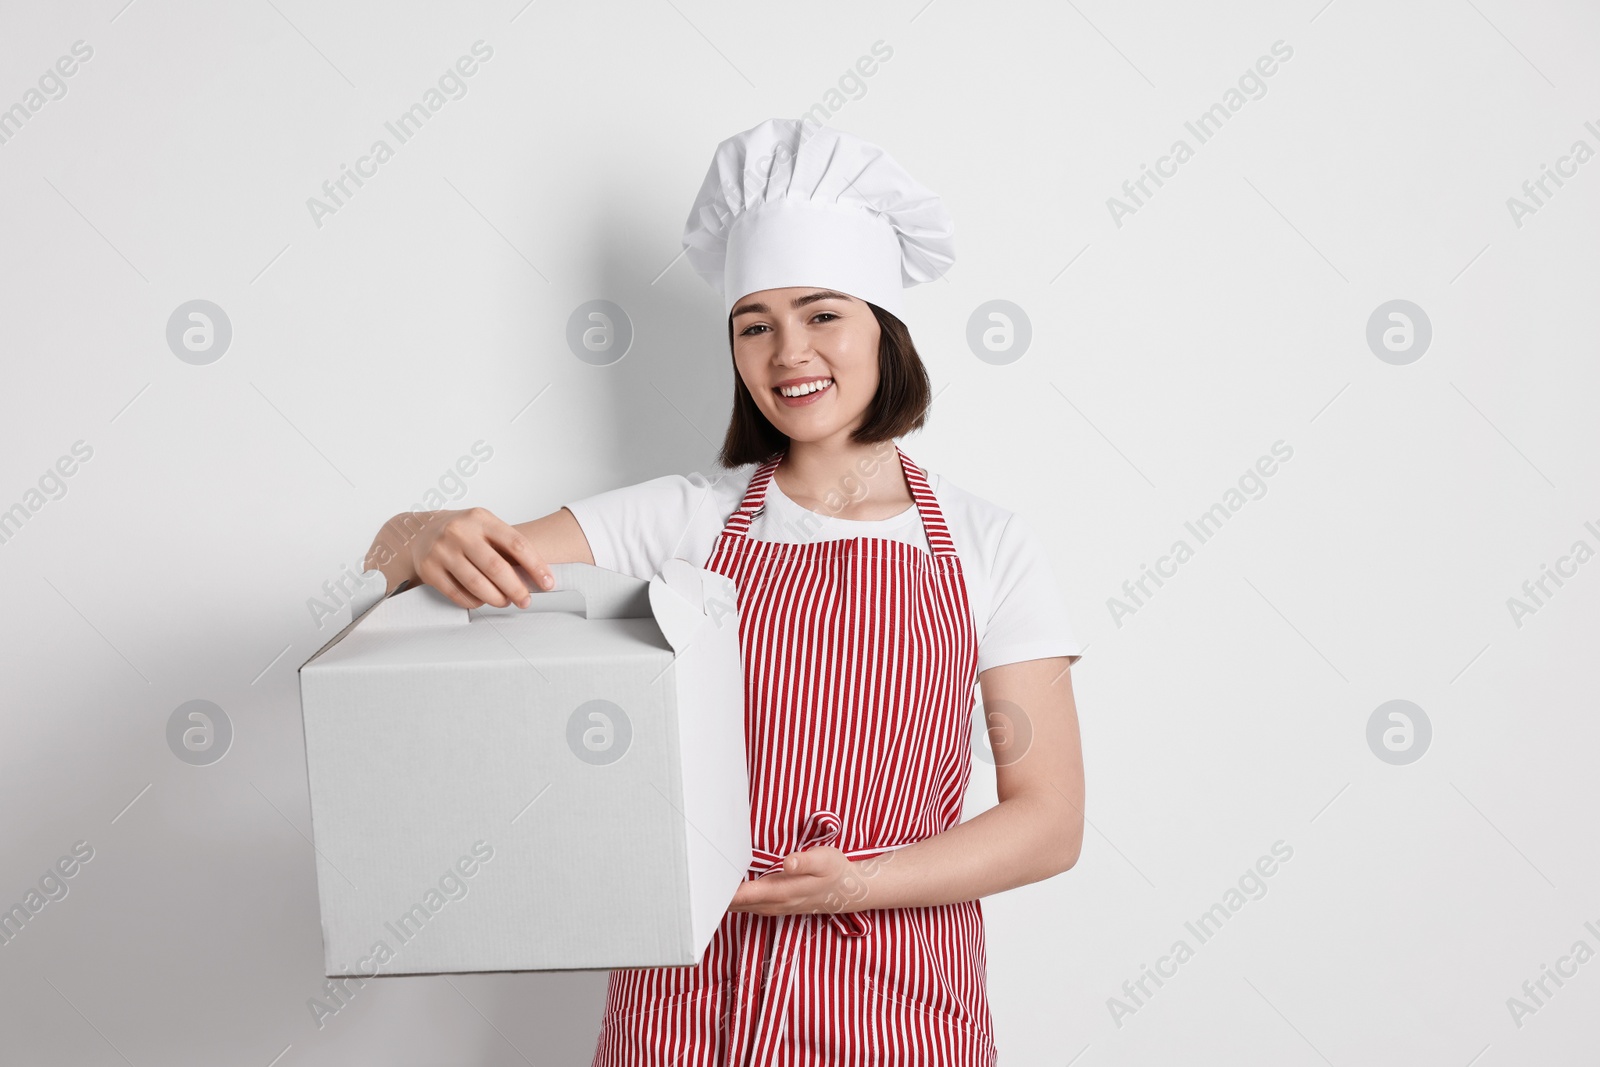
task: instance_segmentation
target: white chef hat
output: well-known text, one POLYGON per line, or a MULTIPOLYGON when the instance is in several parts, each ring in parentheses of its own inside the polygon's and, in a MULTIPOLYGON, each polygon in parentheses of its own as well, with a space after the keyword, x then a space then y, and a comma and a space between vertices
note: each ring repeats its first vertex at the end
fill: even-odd
POLYGON ((940 198, 916 181, 882 149, 853 135, 801 119, 772 118, 719 143, 685 226, 683 239, 690 265, 723 296, 726 312, 748 293, 774 288, 808 285, 836 289, 901 317, 904 287, 937 279, 953 264, 953 223, 940 198))

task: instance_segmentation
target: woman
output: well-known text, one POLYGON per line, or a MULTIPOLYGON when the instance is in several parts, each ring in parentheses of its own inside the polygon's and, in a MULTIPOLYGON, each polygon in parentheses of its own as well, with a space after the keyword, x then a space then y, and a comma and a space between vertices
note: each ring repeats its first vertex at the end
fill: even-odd
POLYGON ((951 262, 950 220, 939 201, 875 146, 827 128, 774 118, 720 144, 684 234, 690 261, 724 296, 735 375, 734 409, 716 478, 669 476, 587 497, 535 521, 511 526, 480 508, 433 513, 409 540, 397 515, 369 554, 394 587, 420 578, 466 608, 531 601, 513 562, 550 589, 549 562, 579 561, 647 578, 674 555, 730 577, 737 586, 754 859, 698 966, 613 970, 594 1065, 994 1064, 980 897, 1056 875, 1074 865, 1081 847, 1083 775, 1069 669, 1079 653, 1041 546, 1018 517, 917 468, 894 441, 922 425, 930 399, 928 377, 899 317, 904 286, 938 278, 951 262), (967 822, 959 822, 970 771, 974 681, 981 684, 992 739, 1000 803, 967 822))

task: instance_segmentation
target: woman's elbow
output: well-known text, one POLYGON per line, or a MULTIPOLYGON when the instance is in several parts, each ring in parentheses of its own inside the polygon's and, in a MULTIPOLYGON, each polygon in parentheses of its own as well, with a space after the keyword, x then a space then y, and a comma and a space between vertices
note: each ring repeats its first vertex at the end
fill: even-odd
POLYGON ((1043 880, 1065 872, 1075 866, 1080 856, 1085 822, 1081 809, 1067 800, 1057 790, 1033 800, 1029 817, 1031 823, 1025 864, 1030 873, 1026 881, 1043 880))
POLYGON ((1084 820, 1082 812, 1074 809, 1059 821, 1055 838, 1058 847, 1054 850, 1056 873, 1063 873, 1073 868, 1080 858, 1083 840, 1084 820))
POLYGON ((1057 873, 1063 873, 1073 868, 1077 863, 1081 855, 1082 835, 1080 831, 1069 840, 1058 862, 1059 869, 1057 873))

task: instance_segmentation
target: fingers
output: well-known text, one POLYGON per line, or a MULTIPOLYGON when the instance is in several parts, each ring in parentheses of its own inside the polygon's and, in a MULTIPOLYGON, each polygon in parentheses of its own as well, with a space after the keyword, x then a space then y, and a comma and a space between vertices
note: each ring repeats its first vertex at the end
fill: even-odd
MULTIPOLYGON (((775 915, 779 914, 802 913, 817 910, 812 904, 819 890, 813 872, 805 869, 791 871, 789 862, 804 854, 797 854, 786 858, 782 866, 764 873, 760 877, 740 883, 729 905, 729 910, 775 915)), ((809 866, 815 860, 808 859, 804 862, 809 866)))
POLYGON ((729 906, 729 910, 747 911, 759 913, 776 913, 786 906, 787 897, 772 884, 762 885, 769 879, 763 878, 741 883, 737 888, 729 906))
POLYGON ((430 558, 435 559, 463 589, 484 604, 504 607, 513 602, 527 607, 527 589, 488 539, 488 530, 502 522, 486 509, 474 507, 454 514, 446 521, 430 551, 430 558))
POLYGON ((527 607, 530 602, 530 595, 525 584, 493 544, 485 539, 465 546, 465 563, 489 590, 488 595, 481 593, 486 601, 500 608, 514 602, 521 607, 527 607))
POLYGON ((441 565, 429 562, 419 568, 419 579, 438 589, 460 607, 471 609, 483 606, 484 601, 468 592, 451 575, 448 570, 441 565))
POLYGON ((783 873, 799 875, 821 873, 824 866, 821 862, 820 857, 813 855, 810 850, 789 854, 784 860, 782 865, 783 873))
POLYGON ((441 554, 441 562, 451 578, 470 596, 476 599, 479 607, 485 604, 504 608, 510 601, 507 596, 483 571, 483 567, 493 567, 488 558, 496 555, 491 548, 479 548, 441 554))
POLYGON ((488 604, 504 607, 507 601, 467 552, 484 539, 479 529, 480 519, 470 510, 455 513, 445 522, 425 561, 417 566, 418 576, 450 595, 452 586, 460 595, 451 595, 452 600, 464 607, 476 607, 488 604), (430 567, 442 571, 437 582, 428 571, 430 567))
POLYGON ((416 577, 439 589, 457 605, 471 609, 487 604, 502 608, 514 604, 525 608, 531 605, 530 589, 513 564, 520 565, 541 589, 554 589, 556 580, 550 566, 539 556, 530 540, 520 531, 482 507, 473 507, 461 511, 436 514, 428 539, 416 552, 416 577))
MULTIPOLYGON (((491 517, 492 521, 487 522, 485 532, 487 541, 524 568, 531 577, 545 590, 554 589, 555 578, 545 561, 538 555, 529 539, 513 526, 495 517, 491 517)), ((506 571, 516 577, 508 566, 506 571)), ((519 580, 518 587, 522 588, 519 580)))

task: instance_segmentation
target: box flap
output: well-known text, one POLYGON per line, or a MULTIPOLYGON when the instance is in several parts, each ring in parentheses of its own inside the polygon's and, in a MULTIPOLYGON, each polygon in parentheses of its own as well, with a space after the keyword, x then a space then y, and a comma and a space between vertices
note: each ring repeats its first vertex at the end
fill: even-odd
POLYGON ((302 668, 313 661, 338 642, 368 613, 375 607, 384 602, 387 579, 378 569, 369 569, 361 575, 361 584, 349 602, 341 606, 337 614, 348 619, 334 634, 330 639, 302 664, 302 668))

